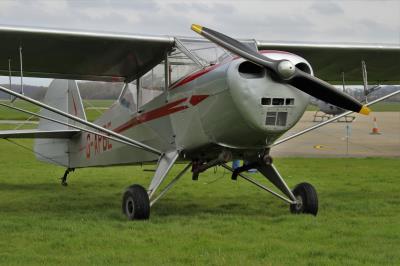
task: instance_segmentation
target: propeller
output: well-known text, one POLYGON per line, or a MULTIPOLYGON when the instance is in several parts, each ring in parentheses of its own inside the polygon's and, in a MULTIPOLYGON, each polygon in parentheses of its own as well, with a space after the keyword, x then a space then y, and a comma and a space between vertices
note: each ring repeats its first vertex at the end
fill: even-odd
POLYGON ((244 44, 232 38, 211 29, 194 24, 192 24, 191 29, 206 38, 229 51, 242 57, 256 64, 263 66, 278 77, 280 81, 291 85, 300 90, 316 98, 347 110, 349 110, 363 114, 368 115, 371 110, 366 106, 364 106, 348 94, 344 93, 328 83, 299 69, 289 60, 275 60, 260 54, 244 44))

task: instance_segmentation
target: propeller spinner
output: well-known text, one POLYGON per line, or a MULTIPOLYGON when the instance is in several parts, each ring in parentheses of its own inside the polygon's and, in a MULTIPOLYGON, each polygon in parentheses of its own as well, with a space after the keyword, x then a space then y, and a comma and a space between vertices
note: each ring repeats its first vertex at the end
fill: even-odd
POLYGON ((276 75, 281 82, 289 84, 302 91, 316 98, 347 110, 349 110, 363 114, 368 115, 370 111, 368 107, 363 105, 349 95, 338 90, 332 85, 299 69, 291 62, 287 60, 274 60, 258 53, 242 43, 230 37, 211 29, 194 24, 192 24, 191 29, 206 38, 229 51, 242 57, 249 61, 264 67, 276 75))

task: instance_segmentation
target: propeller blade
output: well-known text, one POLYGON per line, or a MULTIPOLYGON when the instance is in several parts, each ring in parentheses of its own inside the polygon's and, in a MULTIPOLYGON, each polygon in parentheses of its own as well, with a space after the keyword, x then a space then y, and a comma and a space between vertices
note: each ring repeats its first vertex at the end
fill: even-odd
POLYGON ((287 81, 287 83, 308 94, 316 98, 339 107, 344 109, 349 110, 360 113, 365 115, 369 115, 370 109, 366 106, 364 106, 359 102, 349 95, 335 88, 335 87, 328 83, 311 75, 296 68, 296 72, 291 79, 287 81))
POLYGON ((242 57, 252 62, 263 66, 278 76, 281 80, 314 97, 344 109, 349 110, 363 114, 369 114, 370 110, 369 108, 363 105, 349 95, 338 90, 330 84, 298 69, 293 63, 287 60, 274 60, 262 55, 240 42, 223 34, 202 26, 194 24, 192 24, 191 29, 206 38, 229 51, 242 57))
POLYGON ((221 33, 217 32, 213 30, 196 24, 192 24, 191 29, 206 38, 229 51, 242 57, 254 63, 261 65, 274 72, 277 72, 277 66, 281 60, 274 60, 267 57, 261 55, 244 44, 232 38, 221 33))

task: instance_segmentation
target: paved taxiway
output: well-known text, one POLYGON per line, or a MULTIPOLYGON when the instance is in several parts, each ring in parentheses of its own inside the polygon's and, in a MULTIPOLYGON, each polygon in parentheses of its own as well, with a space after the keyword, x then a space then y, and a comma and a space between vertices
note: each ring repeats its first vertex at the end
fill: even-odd
MULTIPOLYGON (((356 114, 356 119, 351 123, 335 122, 305 134, 273 148, 271 151, 272 156, 278 157, 287 156, 310 157, 342 157, 347 156, 356 157, 379 156, 400 156, 400 112, 374 112, 367 116, 356 114), (374 125, 373 118, 376 117, 378 128, 382 134, 374 135, 370 134, 374 125), (349 131, 348 146, 347 150, 347 131, 349 131), (350 125, 349 129, 346 128, 346 124, 350 125)), ((299 123, 282 137, 291 135, 304 129, 316 124, 313 119, 314 112, 308 111, 303 116, 299 123)))

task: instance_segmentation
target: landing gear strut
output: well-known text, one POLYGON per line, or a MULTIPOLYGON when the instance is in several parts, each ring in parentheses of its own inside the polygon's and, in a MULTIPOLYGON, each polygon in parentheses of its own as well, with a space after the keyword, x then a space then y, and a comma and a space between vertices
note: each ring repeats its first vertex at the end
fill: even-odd
POLYGON ((153 204, 166 193, 191 166, 191 163, 186 166, 159 194, 158 196, 154 198, 156 192, 159 187, 166 177, 169 171, 179 156, 179 152, 176 150, 164 153, 159 159, 155 173, 151 182, 148 191, 141 186, 136 184, 128 187, 123 195, 122 204, 122 212, 126 215, 129 220, 145 220, 149 219, 150 215, 150 209, 153 204))
POLYGON ((68 175, 70 172, 74 172, 75 168, 67 168, 62 178, 61 179, 61 185, 64 186, 68 186, 67 179, 68 175))
POLYGON ((261 158, 257 159, 245 166, 238 168, 235 170, 225 164, 221 166, 232 172, 232 180, 236 180, 238 175, 239 176, 262 189, 272 194, 282 200, 290 204, 290 209, 293 214, 306 213, 314 215, 317 215, 318 209, 318 200, 316 191, 313 186, 307 183, 303 183, 299 184, 291 191, 284 180, 281 176, 278 171, 272 163, 272 158, 268 155, 266 155, 261 158), (260 183, 256 180, 243 174, 249 168, 255 168, 262 174, 277 188, 285 195, 279 194, 260 183))

